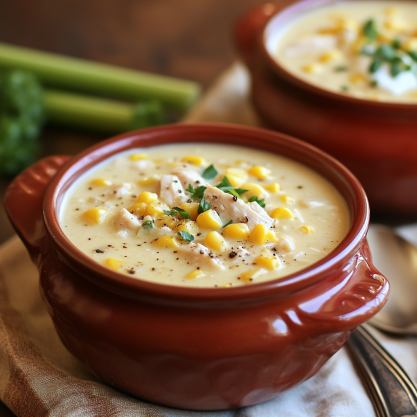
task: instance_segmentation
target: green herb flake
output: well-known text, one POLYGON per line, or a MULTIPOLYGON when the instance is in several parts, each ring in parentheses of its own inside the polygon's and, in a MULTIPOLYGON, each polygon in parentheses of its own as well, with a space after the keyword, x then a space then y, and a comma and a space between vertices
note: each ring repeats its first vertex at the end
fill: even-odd
POLYGON ((173 207, 172 211, 173 210, 174 210, 179 213, 182 218, 185 219, 190 219, 190 213, 189 213, 182 209, 178 207, 173 207))
POLYGON ((345 85, 342 85, 341 88, 342 91, 347 92, 349 91, 349 87, 345 85))
POLYGON ((202 198, 199 205, 198 210, 198 214, 204 213, 204 212, 209 210, 211 208, 210 204, 205 202, 205 198, 203 196, 202 198))
POLYGON ((155 228, 155 226, 152 221, 148 220, 142 223, 142 227, 145 229, 151 229, 155 228))
POLYGON ((417 52, 413 51, 407 51, 407 54, 414 60, 412 61, 416 61, 417 63, 417 52))
POLYGON ((207 187, 205 186, 198 186, 197 188, 193 188, 191 184, 189 184, 187 191, 190 192, 192 200, 193 199, 202 198, 207 187))
POLYGON ((210 180, 214 178, 218 175, 218 172, 213 165, 212 163, 210 166, 205 169, 202 175, 203 178, 207 180, 210 180))
POLYGON ((194 236, 191 234, 185 231, 181 231, 177 233, 181 236, 181 238, 184 240, 190 242, 194 240, 194 236))
POLYGON ((344 65, 339 65, 341 66, 336 66, 334 69, 335 72, 344 72, 348 71, 348 67, 344 65))
POLYGON ((391 47, 395 49, 400 49, 401 45, 401 41, 398 39, 394 39, 391 44, 391 47))
POLYGON ((233 223, 233 222, 231 219, 229 222, 223 225, 223 229, 224 228, 233 223))
POLYGON ((227 176, 224 176, 221 182, 217 185, 215 187, 220 189, 224 188, 228 188, 232 189, 233 188, 227 176))
POLYGON ((377 80, 373 80, 370 82, 370 86, 373 87, 377 87, 378 85, 378 84, 377 80))
POLYGON ((376 73, 381 67, 383 63, 383 60, 378 58, 375 58, 371 63, 369 67, 369 72, 372 74, 376 73))
POLYGON ((376 27, 375 21, 373 19, 369 19, 364 25, 363 28, 363 32, 366 37, 369 41, 375 41, 379 33, 376 27))
POLYGON ((265 208, 265 199, 259 200, 257 196, 253 196, 251 197, 250 197, 248 201, 251 202, 255 202, 259 204, 262 208, 265 208))

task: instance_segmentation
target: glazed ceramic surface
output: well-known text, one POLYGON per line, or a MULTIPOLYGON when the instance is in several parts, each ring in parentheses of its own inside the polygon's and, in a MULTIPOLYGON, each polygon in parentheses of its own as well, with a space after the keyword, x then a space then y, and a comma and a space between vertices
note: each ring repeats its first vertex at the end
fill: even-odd
POLYGON ((139 398, 169 406, 192 409, 222 409, 246 406, 268 400, 310 378, 345 342, 352 330, 378 312, 386 301, 389 285, 372 264, 366 238, 369 219, 369 210, 365 194, 355 177, 339 163, 314 147, 284 135, 259 129, 225 125, 172 125, 128 133, 101 143, 73 158, 59 156, 47 158, 40 161, 17 177, 8 189, 5 202, 9 216, 39 269, 41 293, 59 335, 69 350, 106 383, 139 398), (133 148, 187 142, 227 143, 267 150, 293 159, 317 171, 331 182, 345 198, 351 217, 350 231, 338 247, 321 261, 300 272, 277 280, 235 288, 196 288, 162 285, 120 274, 96 263, 71 244, 59 226, 58 213, 60 202, 71 183, 89 168, 114 154, 133 148))
POLYGON ((237 24, 235 35, 237 46, 251 73, 252 79, 252 99, 256 109, 266 126, 300 138, 320 148, 334 156, 352 170, 364 187, 369 199, 372 211, 383 214, 415 214, 417 209, 417 195, 414 191, 417 186, 417 105, 413 104, 390 103, 359 99, 321 89, 294 76, 285 70, 268 52, 266 46, 266 39, 285 23, 307 10, 334 3, 336 0, 304 0, 297 2, 267 3, 247 13, 237 24))

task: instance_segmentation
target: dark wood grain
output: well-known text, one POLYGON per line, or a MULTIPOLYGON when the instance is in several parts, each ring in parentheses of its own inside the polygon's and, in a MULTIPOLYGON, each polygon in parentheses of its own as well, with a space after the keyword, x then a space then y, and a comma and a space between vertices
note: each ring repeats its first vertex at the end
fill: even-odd
MULTIPOLYGON (((197 81, 206 90, 218 75, 237 58, 231 35, 234 22, 241 13, 265 1, 261 0, 214 0, 206 1, 184 0, 37 0, 15 0, 7 2, 5 0, 0 15, 0 40, 7 43, 72 56, 154 73, 197 81)), ((75 154, 102 138, 87 133, 46 128, 42 136, 43 146, 42 156, 54 154, 75 154)), ((1 204, 0 213, 0 244, 14 233, 1 204)), ((0 196, 2 201, 8 181, 0 178, 0 196)))

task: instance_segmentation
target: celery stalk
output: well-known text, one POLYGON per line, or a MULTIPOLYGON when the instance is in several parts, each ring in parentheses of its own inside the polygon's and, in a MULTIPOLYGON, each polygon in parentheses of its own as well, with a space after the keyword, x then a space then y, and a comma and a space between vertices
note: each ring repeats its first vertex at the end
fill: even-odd
POLYGON ((143 127, 150 125, 162 124, 161 116, 162 110, 156 107, 154 102, 147 103, 129 104, 113 100, 82 95, 47 89, 48 90, 44 90, 43 97, 47 119, 49 123, 62 125, 68 127, 85 129, 106 134, 116 134, 143 127))
POLYGON ((200 88, 197 83, 174 78, 151 74, 109 65, 23 48, 0 43, 0 68, 13 69, 18 68, 32 72, 47 87, 72 89, 84 92, 137 101, 141 99, 156 99, 172 107, 184 110, 189 108, 199 96, 200 88))

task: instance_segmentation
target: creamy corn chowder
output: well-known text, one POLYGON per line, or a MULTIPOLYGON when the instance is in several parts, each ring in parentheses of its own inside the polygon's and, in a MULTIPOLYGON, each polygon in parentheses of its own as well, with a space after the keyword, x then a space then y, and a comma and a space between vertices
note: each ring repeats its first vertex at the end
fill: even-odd
POLYGON ((234 146, 191 144, 138 149, 118 155, 102 163, 79 178, 67 192, 60 209, 60 224, 65 233, 75 246, 99 263, 119 272, 138 278, 166 284, 202 287, 230 287, 255 283, 278 278, 300 270, 316 262, 332 251, 346 235, 351 223, 345 201, 328 181, 308 168, 294 161, 269 153, 234 146))
POLYGON ((330 5, 306 12, 286 25, 267 40, 267 49, 286 70, 305 81, 324 89, 362 99, 393 102, 417 103, 417 2, 391 1, 340 1, 330 5))

